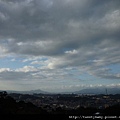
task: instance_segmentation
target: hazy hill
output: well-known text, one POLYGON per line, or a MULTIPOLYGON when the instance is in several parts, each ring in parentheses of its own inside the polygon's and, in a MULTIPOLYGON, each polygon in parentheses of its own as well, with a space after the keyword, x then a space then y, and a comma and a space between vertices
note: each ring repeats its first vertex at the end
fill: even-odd
MULTIPOLYGON (((74 91, 76 92, 72 91, 74 92, 59 92, 58 94, 73 94, 71 93, 80 94, 106 94, 106 88, 100 87, 98 88, 91 88, 83 89, 79 91, 74 91)), ((52 93, 40 90, 41 89, 36 89, 38 90, 23 91, 15 91, 7 90, 8 93, 13 93, 28 94, 35 94, 33 93, 40 94, 56 94, 58 93, 52 93)), ((120 88, 116 87, 118 88, 107 88, 107 94, 120 94, 120 88)))
MULTIPOLYGON (((48 94, 48 92, 43 91, 39 89, 38 90, 34 90, 26 91, 19 91, 9 90, 5 90, 9 93, 14 93, 27 94, 34 94, 35 93, 40 94, 38 93, 44 94, 48 94)), ((2 89, 2 91, 3 91, 3 90, 2 89)))
MULTIPOLYGON (((106 94, 106 88, 87 88, 89 89, 85 89, 78 91, 74 92, 77 94, 106 94)), ((107 88, 107 94, 120 94, 120 88, 107 88)))

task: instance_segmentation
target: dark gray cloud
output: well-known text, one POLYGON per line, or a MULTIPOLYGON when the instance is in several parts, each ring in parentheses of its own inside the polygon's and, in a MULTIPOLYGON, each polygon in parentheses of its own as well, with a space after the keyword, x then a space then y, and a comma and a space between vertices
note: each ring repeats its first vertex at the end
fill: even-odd
POLYGON ((5 49, 4 53, 13 53, 18 55, 43 56, 49 56, 52 60, 48 61, 48 68, 55 68, 74 67, 78 67, 81 69, 85 68, 89 74, 92 69, 92 74, 98 76, 105 78, 115 78, 115 76, 119 79, 118 75, 108 74, 102 74, 98 69, 112 64, 120 64, 120 58, 119 56, 120 52, 120 39, 119 41, 120 35, 119 33, 120 29, 120 0, 106 0, 102 1, 88 0, 31 0, 0 0, 0 42, 1 46, 5 49), (95 72, 95 68, 100 72, 95 72))
MULTIPOLYGON (((53 0, 45 0, 46 2, 42 0, 36 0, 32 1, 24 0, 23 1, 13 2, 1 2, 1 13, 5 20, 1 20, 3 25, 2 24, 1 31, 1 36, 6 37, 15 39, 16 43, 18 41, 32 41, 41 40, 39 41, 45 40, 49 40, 51 39, 56 41, 56 39, 61 40, 61 39, 65 41, 65 37, 69 37, 70 32, 73 32, 73 36, 77 31, 76 27, 74 25, 78 23, 79 26, 77 27, 79 31, 78 32, 79 34, 83 32, 88 32, 89 30, 93 30, 98 27, 98 31, 95 32, 100 32, 101 28, 99 28, 101 24, 95 25, 97 24, 93 24, 106 16, 104 15, 110 14, 116 10, 120 8, 118 8, 119 4, 119 1, 113 2, 115 1, 107 1, 101 2, 96 3, 96 1, 92 1, 84 0, 86 1, 81 0, 69 1, 67 3, 67 0, 63 1, 53 0), (71 27, 75 28, 71 30, 70 27, 73 28, 71 27), (103 14, 103 16, 100 15, 103 14), (73 26, 70 25, 72 24, 73 26)), ((91 35, 91 32, 89 32, 88 36, 88 38, 90 33, 91 35)), ((78 38, 74 38, 76 40, 78 40, 78 38)), ((102 22, 106 22, 108 21, 104 21, 102 22)))

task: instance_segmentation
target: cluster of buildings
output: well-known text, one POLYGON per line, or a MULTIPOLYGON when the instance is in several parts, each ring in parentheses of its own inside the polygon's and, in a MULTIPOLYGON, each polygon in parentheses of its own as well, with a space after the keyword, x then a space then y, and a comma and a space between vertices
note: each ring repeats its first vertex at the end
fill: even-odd
POLYGON ((70 110, 75 109, 73 110, 80 108, 80 107, 85 108, 91 108, 104 109, 111 106, 118 104, 120 104, 120 96, 119 94, 113 95, 102 95, 104 94, 98 95, 89 95, 73 94, 35 94, 31 95, 25 94, 17 94, 13 93, 9 95, 14 98, 17 101, 23 101, 27 103, 28 102, 30 102, 39 107, 48 111, 53 111, 59 108, 59 109, 70 110))

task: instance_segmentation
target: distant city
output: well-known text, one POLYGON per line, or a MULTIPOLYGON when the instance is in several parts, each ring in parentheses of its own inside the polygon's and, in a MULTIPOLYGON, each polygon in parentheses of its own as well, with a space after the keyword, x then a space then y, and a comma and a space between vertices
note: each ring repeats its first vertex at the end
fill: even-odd
MULTIPOLYGON (((11 92, 1 91, 0 94, 0 103, 1 101, 0 108, 0 112, 4 114, 41 114, 58 115, 62 114, 67 115, 93 115, 91 116, 98 115, 119 115, 120 103, 120 94, 108 94, 108 90, 106 88, 105 90, 105 94, 83 94, 79 93, 63 94, 58 93, 60 94, 38 93, 30 93, 32 94, 24 93, 18 93, 11 92)), ((32 91, 30 92, 34 92, 36 91, 32 91)))
POLYGON ((61 109, 70 110, 75 109, 73 110, 80 108, 80 107, 87 108, 91 107, 99 109, 104 109, 111 106, 118 104, 120 104, 120 96, 119 94, 111 95, 113 94, 108 95, 102 94, 97 95, 87 94, 86 95, 82 94, 38 94, 34 93, 33 95, 25 94, 10 93, 9 96, 10 96, 16 100, 17 102, 22 101, 24 101, 26 103, 30 102, 37 106, 37 107, 41 107, 49 112, 52 111, 53 111, 60 107, 61 109))

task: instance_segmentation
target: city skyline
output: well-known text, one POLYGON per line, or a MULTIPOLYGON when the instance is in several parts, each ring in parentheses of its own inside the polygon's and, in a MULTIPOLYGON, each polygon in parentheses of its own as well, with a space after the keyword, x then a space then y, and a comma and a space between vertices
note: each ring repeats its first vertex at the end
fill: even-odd
POLYGON ((0 90, 16 90, 20 91, 40 89, 44 91, 57 92, 75 91, 80 90, 87 88, 101 87, 105 88, 109 88, 120 87, 120 39, 119 41, 120 35, 119 33, 120 29, 120 0, 106 0, 102 1, 94 0, 0 0, 0 90))

